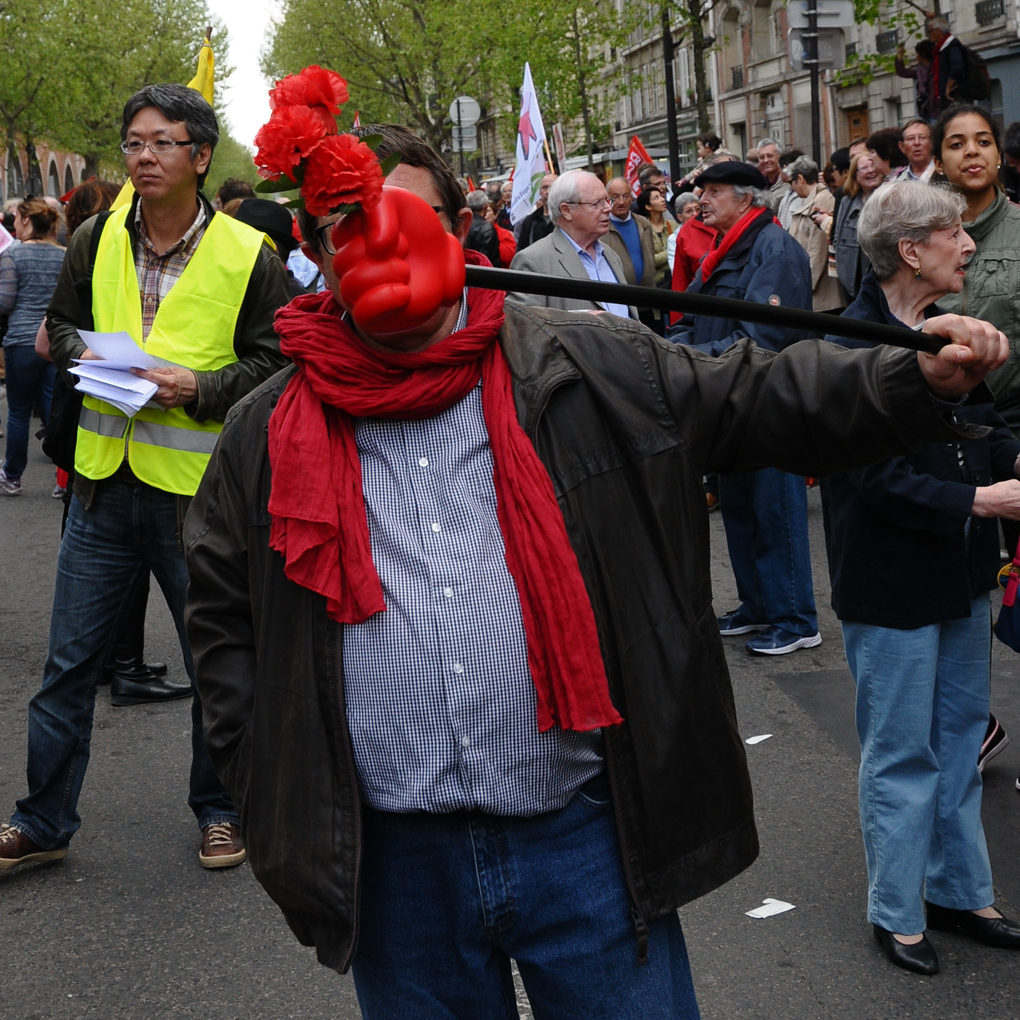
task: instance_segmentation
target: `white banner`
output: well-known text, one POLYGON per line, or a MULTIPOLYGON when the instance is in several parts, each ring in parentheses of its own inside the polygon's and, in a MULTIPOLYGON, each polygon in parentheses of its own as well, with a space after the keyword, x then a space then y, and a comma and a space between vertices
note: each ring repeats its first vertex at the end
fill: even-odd
POLYGON ((542 148, 546 137, 529 66, 526 62, 521 97, 521 109, 518 129, 512 198, 510 210, 511 222, 516 225, 531 212, 546 166, 542 148))

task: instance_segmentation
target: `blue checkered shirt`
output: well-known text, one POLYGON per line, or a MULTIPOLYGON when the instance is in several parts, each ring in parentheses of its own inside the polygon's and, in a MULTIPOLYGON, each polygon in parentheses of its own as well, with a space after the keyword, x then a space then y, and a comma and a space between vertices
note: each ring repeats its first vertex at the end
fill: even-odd
POLYGON ((373 808, 394 812, 477 810, 501 816, 529 816, 563 807, 582 784, 603 770, 601 732, 537 731, 535 691, 528 666, 526 642, 517 589, 506 565, 504 544, 497 516, 492 457, 482 410, 480 383, 461 401, 434 418, 422 421, 358 419, 355 427, 374 563, 382 582, 387 609, 362 624, 345 626, 343 659, 346 708, 361 795, 373 808))

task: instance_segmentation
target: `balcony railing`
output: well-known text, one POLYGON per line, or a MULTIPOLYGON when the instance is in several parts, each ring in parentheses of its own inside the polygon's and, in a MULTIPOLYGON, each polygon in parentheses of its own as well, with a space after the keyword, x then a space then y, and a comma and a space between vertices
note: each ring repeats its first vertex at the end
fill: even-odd
POLYGON ((858 42, 852 42, 845 45, 845 57, 847 61, 849 61, 858 54, 858 42))
POLYGON ((735 90, 740 89, 744 87, 744 70, 742 66, 735 66, 731 68, 732 80, 732 88, 735 90))
POLYGON ((986 26, 992 24, 1005 16, 1004 0, 980 0, 975 6, 975 14, 977 22, 980 26, 986 26))
POLYGON ((899 40, 899 33, 898 29, 892 30, 880 33, 876 37, 876 49, 879 54, 886 54, 894 52, 897 48, 899 40))

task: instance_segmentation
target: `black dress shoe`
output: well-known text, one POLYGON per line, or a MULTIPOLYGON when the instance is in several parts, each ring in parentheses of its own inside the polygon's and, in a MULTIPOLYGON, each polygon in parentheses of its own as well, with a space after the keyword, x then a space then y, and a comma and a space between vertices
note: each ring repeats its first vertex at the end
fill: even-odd
POLYGON ((938 973, 939 969, 938 959, 933 946, 923 934, 920 943, 911 945, 905 944, 895 939, 892 933, 875 924, 874 929, 875 938, 882 946, 891 962, 902 968, 924 975, 932 975, 938 973))
POLYGON ((167 667, 165 663, 126 662, 119 660, 113 660, 104 667, 99 685, 107 685, 111 683, 115 676, 120 676, 127 680, 138 683, 148 683, 167 674, 167 667))
POLYGON ((114 707, 121 707, 145 703, 165 702, 192 696, 191 683, 179 684, 162 677, 155 677, 145 682, 140 682, 130 679, 119 673, 115 673, 111 685, 111 702, 114 707))
POLYGON ((976 914, 971 911, 947 908, 926 902, 927 922, 929 927, 941 931, 959 931, 986 945, 994 947, 1020 949, 1020 923, 1004 917, 988 918, 976 914))

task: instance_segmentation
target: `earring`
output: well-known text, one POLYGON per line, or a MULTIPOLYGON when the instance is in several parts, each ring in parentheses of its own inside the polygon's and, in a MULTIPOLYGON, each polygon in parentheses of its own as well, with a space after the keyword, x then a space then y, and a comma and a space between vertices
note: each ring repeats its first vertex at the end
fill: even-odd
POLYGON ((922 274, 920 268, 917 268, 915 272, 915 280, 920 280, 922 274))

